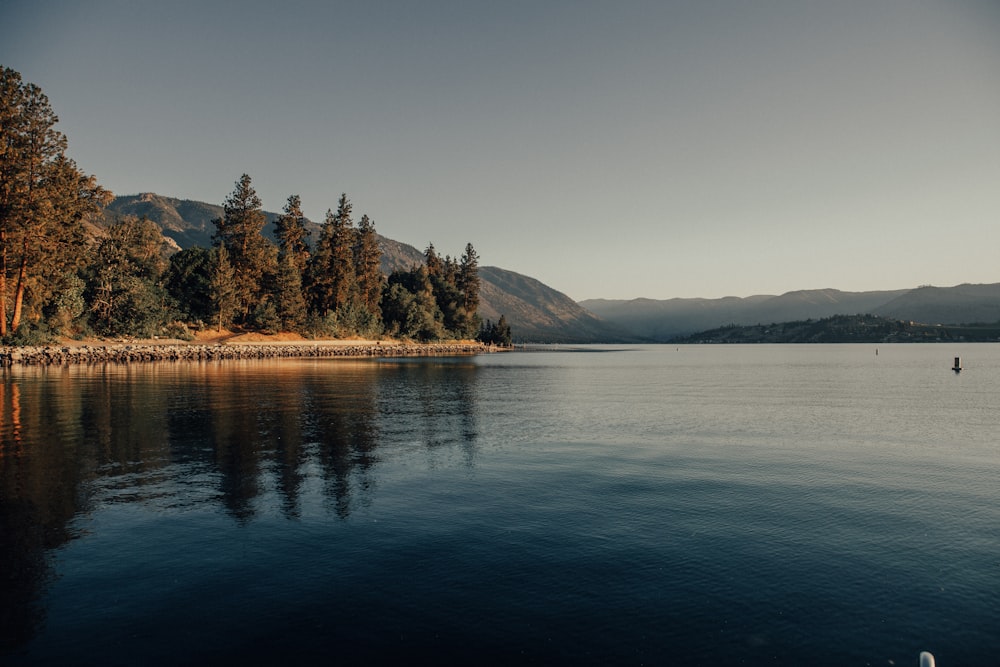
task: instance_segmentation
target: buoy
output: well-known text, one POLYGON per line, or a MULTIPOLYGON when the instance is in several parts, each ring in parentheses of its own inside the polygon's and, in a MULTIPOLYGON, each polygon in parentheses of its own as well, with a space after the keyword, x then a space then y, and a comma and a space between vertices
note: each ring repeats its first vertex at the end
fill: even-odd
POLYGON ((955 357, 954 360, 954 364, 952 370, 956 372, 956 373, 961 371, 962 369, 961 364, 960 357, 955 357))

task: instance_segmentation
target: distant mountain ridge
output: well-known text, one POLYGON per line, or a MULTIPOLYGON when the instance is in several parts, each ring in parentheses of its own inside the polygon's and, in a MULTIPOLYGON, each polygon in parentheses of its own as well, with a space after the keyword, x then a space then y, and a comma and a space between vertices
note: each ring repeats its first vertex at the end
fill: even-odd
MULTIPOLYGON (((481 290, 480 316, 495 322, 502 314, 510 325, 516 341, 547 343, 637 342, 638 338, 624 330, 593 315, 567 296, 532 278, 496 267, 484 266, 480 268, 481 290)), ((145 217, 159 225, 165 237, 173 242, 178 250, 196 246, 210 247, 215 229, 212 221, 225 215, 223 206, 164 196, 152 193, 116 197, 104 213, 107 223, 126 215, 145 217)), ((387 275, 397 269, 409 269, 424 262, 423 252, 412 246, 378 235, 382 252, 382 270, 387 275)), ((274 241, 274 222, 280 214, 265 211, 268 222, 263 233, 274 241)), ((309 220, 306 227, 312 232, 312 240, 317 239, 321 226, 309 220)))
POLYGON ((744 298, 728 297, 717 299, 682 299, 584 300, 580 305, 602 318, 642 337, 658 342, 663 342, 728 325, 746 326, 827 318, 839 315, 876 315, 887 318, 931 324, 963 324, 1000 322, 1000 283, 981 285, 964 284, 952 287, 923 287, 902 290, 859 292, 845 292, 834 289, 800 290, 778 295, 757 295, 744 298))

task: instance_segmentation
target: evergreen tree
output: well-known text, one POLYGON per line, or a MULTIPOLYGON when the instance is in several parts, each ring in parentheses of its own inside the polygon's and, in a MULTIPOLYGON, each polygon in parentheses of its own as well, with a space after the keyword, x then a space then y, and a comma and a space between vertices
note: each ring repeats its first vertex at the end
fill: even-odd
POLYGON ((512 333, 511 328, 504 315, 502 313, 496 325, 496 331, 495 342, 497 345, 508 346, 508 347, 512 345, 512 333))
POLYGON ((310 307, 313 313, 319 317, 324 318, 349 304, 356 295, 357 283, 356 269, 354 261, 355 232, 351 218, 352 206, 344 193, 340 199, 336 215, 329 209, 308 269, 308 287, 310 307))
POLYGON ((332 235, 334 215, 332 210, 328 209, 315 249, 308 262, 306 275, 307 279, 305 288, 310 312, 322 319, 326 317, 332 308, 333 295, 332 280, 329 268, 332 263, 333 253, 332 235))
POLYGON ((374 315, 380 315, 380 301, 383 287, 384 279, 381 269, 381 250, 374 224, 367 215, 363 215, 357 229, 357 240, 355 248, 355 262, 357 278, 357 289, 361 305, 365 310, 374 315))
POLYGON ((284 330, 295 330, 301 328, 305 322, 307 313, 305 293, 303 283, 310 256, 307 240, 309 233, 305 225, 305 218, 301 210, 301 201, 299 195, 293 195, 288 198, 283 215, 276 220, 276 236, 278 240, 278 265, 275 288, 275 298, 280 328, 284 330))
POLYGON ((105 334, 150 336, 159 332, 169 321, 172 311, 167 302, 167 294, 159 282, 168 264, 162 254, 163 238, 157 225, 146 218, 140 220, 130 216, 116 222, 108 230, 108 235, 98 244, 88 292, 95 330, 105 334))
POLYGON ((440 340, 446 334, 442 325, 442 317, 436 301, 426 267, 420 266, 409 271, 394 271, 388 280, 382 303, 383 319, 387 332, 391 335, 400 336, 422 341, 440 340))
POLYGON ((297 330, 305 324, 307 313, 306 303, 302 286, 302 276, 293 254, 285 254, 279 258, 278 274, 276 280, 276 293, 277 315, 279 319, 281 329, 287 331, 297 330))
POLYGON ((208 322, 216 312, 213 297, 213 279, 216 269, 216 259, 212 250, 196 246, 181 251, 172 255, 164 280, 167 292, 177 305, 183 316, 190 321, 200 320, 208 322))
POLYGON ((286 257, 291 258, 291 263, 302 276, 305 272, 310 255, 307 239, 310 233, 305 224, 306 219, 301 210, 301 201, 299 195, 290 195, 284 208, 284 214, 278 217, 275 224, 279 250, 279 261, 286 257))
POLYGON ((234 190, 224 202, 224 217, 215 220, 216 232, 213 238, 217 246, 226 248, 229 261, 233 269, 236 306, 236 313, 241 322, 250 322, 252 313, 267 299, 276 271, 276 249, 262 234, 266 221, 261 202, 251 184, 251 177, 244 173, 237 182, 234 190))
POLYGON ((355 263, 355 231, 351 217, 352 206, 345 194, 342 194, 334 220, 331 237, 332 243, 332 261, 330 267, 332 294, 332 309, 338 310, 348 305, 355 295, 357 286, 357 273, 355 263))
POLYGON ((212 300, 217 315, 218 331, 221 331, 232 322, 233 314, 239 304, 236 274, 230 262, 228 250, 225 245, 219 245, 214 251, 214 264, 211 283, 212 300))
POLYGON ((66 137, 53 128, 58 121, 47 98, 37 86, 23 81, 18 72, 0 65, 0 336, 18 330, 27 307, 32 318, 41 315, 42 308, 59 295, 58 286, 72 269, 79 265, 84 252, 83 225, 87 218, 94 216, 111 200, 111 194, 96 184, 94 177, 85 175, 65 155, 66 137), (13 311, 8 320, 8 303, 13 282, 13 311), (28 293, 33 297, 26 303, 28 293))
POLYGON ((433 280, 442 277, 444 272, 444 265, 441 259, 436 253, 433 243, 430 243, 426 249, 424 254, 425 258, 425 265, 427 269, 429 277, 433 280))
POLYGON ((463 295, 463 306, 468 313, 475 314, 479 306, 480 280, 478 274, 478 256, 472 244, 468 243, 461 258, 458 275, 458 286, 463 295))
POLYGON ((508 347, 512 345, 512 336, 511 329, 504 315, 502 315, 496 324, 488 320, 483 324, 476 339, 484 343, 508 347))

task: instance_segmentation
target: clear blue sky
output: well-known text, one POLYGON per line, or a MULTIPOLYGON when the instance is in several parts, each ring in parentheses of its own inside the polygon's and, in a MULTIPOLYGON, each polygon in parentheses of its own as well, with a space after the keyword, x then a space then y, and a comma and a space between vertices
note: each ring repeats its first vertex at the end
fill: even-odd
POLYGON ((221 204, 243 172, 250 174, 267 210, 279 211, 290 194, 301 194, 307 216, 319 221, 343 191, 390 238, 457 256, 470 241, 483 262, 532 276, 576 299, 740 296, 827 287, 853 291, 1000 281, 1000 3, 995 0, 782 0, 413 2, 284 2, 7 0, 0 5, 0 60, 47 93, 78 164, 116 194, 148 192, 221 204))

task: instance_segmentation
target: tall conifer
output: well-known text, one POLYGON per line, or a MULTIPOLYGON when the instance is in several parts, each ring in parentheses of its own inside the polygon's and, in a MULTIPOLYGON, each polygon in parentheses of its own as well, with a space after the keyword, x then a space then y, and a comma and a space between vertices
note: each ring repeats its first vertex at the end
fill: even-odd
POLYGON ((306 219, 301 210, 301 198, 297 195, 290 195, 284 208, 284 214, 278 217, 275 224, 279 250, 279 259, 288 256, 300 274, 304 274, 310 254, 307 240, 310 234, 305 224, 306 219))
POLYGON ((367 215, 363 215, 358 225, 357 232, 357 241, 355 251, 355 260, 358 292, 361 303, 366 310, 374 315, 379 314, 382 290, 385 281, 381 269, 381 250, 374 224, 367 215))
POLYGON ((273 245, 261 235, 266 221, 261 201, 252 186, 250 176, 244 173, 237 182, 234 190, 224 202, 224 218, 214 220, 217 230, 213 238, 217 245, 226 247, 234 274, 237 313, 245 322, 249 315, 267 299, 269 283, 273 281, 276 270, 276 251, 273 245))
POLYGON ((480 289, 480 282, 478 274, 478 256, 472 244, 468 243, 460 261, 458 275, 458 286, 463 295, 465 310, 471 315, 477 311, 479 303, 480 289))
POLYGON ((65 136, 53 128, 58 120, 46 97, 38 86, 23 81, 19 73, 0 65, 0 336, 8 333, 8 303, 10 282, 13 278, 13 311, 10 317, 9 330, 16 331, 21 323, 29 284, 33 298, 27 305, 38 316, 43 300, 52 296, 53 285, 62 281, 68 271, 72 271, 82 258, 84 246, 83 222, 112 200, 111 193, 98 186, 94 177, 85 175, 65 154, 67 142, 65 136))
POLYGON ((352 206, 346 195, 342 194, 338 204, 338 210, 332 221, 331 238, 331 247, 332 255, 329 270, 331 279, 332 299, 331 307, 335 311, 347 306, 356 294, 357 282, 357 273, 355 263, 355 229, 351 218, 352 206))

